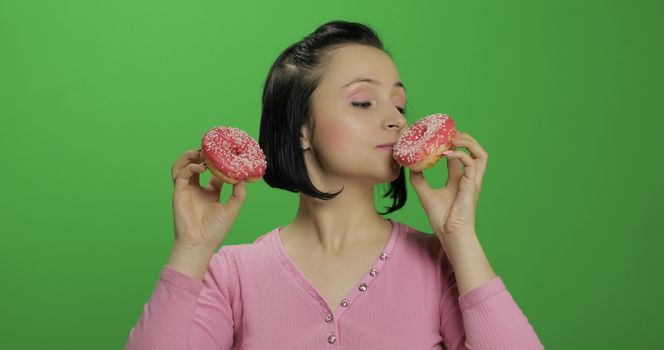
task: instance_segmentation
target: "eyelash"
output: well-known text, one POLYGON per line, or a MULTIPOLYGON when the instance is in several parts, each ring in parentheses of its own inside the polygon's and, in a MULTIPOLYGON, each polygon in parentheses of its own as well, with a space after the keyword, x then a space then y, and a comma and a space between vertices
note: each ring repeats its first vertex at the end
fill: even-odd
MULTIPOLYGON (((352 105, 357 107, 364 108, 368 108, 371 104, 370 102, 352 102, 352 105)), ((400 107, 397 107, 397 108, 401 114, 405 115, 405 109, 400 107)))

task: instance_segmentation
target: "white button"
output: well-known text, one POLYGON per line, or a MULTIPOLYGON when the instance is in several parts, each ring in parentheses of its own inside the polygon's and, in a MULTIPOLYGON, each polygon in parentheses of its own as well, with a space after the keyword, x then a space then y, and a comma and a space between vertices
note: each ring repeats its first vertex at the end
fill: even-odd
POLYGON ((326 314, 325 321, 328 322, 332 321, 333 317, 333 315, 332 314, 328 314, 327 316, 326 314))
POLYGON ((367 284, 363 282, 359 287, 359 290, 362 291, 366 291, 367 289, 367 284))
POLYGON ((336 337, 334 335, 330 335, 327 340, 328 340, 328 343, 332 344, 336 341, 336 337))
POLYGON ((372 276, 376 276, 376 275, 378 271, 378 270, 374 268, 370 271, 370 275, 372 276))
POLYGON ((349 301, 348 300, 344 298, 341 303, 341 306, 346 307, 349 305, 349 301))
POLYGON ((383 252, 380 257, 380 259, 384 261, 388 259, 388 254, 384 252, 383 252))

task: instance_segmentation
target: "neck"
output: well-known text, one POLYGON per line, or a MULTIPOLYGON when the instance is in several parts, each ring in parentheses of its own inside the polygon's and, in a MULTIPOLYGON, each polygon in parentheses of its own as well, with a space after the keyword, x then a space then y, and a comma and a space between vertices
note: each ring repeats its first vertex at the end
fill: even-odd
POLYGON ((320 200, 300 193, 300 202, 298 211, 294 220, 282 230, 291 233, 303 246, 329 256, 336 256, 350 248, 374 244, 382 244, 391 231, 391 225, 388 221, 377 214, 374 205, 374 198, 373 187, 354 188, 346 186, 343 191, 332 200, 320 200))

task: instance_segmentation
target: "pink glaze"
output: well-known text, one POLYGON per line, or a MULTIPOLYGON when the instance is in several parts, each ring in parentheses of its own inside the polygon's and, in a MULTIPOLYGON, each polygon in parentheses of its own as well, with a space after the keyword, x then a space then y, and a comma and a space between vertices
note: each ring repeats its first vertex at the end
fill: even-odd
POLYGON ((425 117, 421 119, 404 131, 395 145, 393 156, 396 161, 400 164, 407 167, 420 162, 425 159, 431 156, 442 145, 446 145, 442 151, 452 148, 451 142, 457 138, 457 133, 456 126, 452 118, 445 114, 440 114, 436 113, 425 117))
POLYGON ((222 126, 218 126, 208 131, 202 138, 201 149, 202 154, 227 176, 236 179, 241 180, 253 177, 263 177, 267 166, 265 155, 259 145, 250 135, 238 128, 222 126))

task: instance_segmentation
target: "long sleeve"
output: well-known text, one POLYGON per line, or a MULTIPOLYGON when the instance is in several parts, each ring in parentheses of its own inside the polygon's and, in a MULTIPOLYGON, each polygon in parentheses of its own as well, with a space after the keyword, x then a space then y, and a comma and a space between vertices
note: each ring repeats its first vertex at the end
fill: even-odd
POLYGON ((484 284, 459 296, 454 272, 448 259, 443 255, 441 267, 443 290, 440 302, 441 323, 440 332, 444 339, 445 345, 449 350, 468 349, 482 350, 487 349, 531 350, 544 348, 533 328, 506 288, 500 276, 495 277, 484 284))
POLYGON ((136 324, 131 330, 124 350, 174 349, 181 350, 231 350, 234 340, 234 325, 229 286, 229 266, 226 247, 222 247, 211 259, 202 282, 197 280, 166 265, 162 269, 159 279, 148 302, 144 305, 143 312, 136 324))

